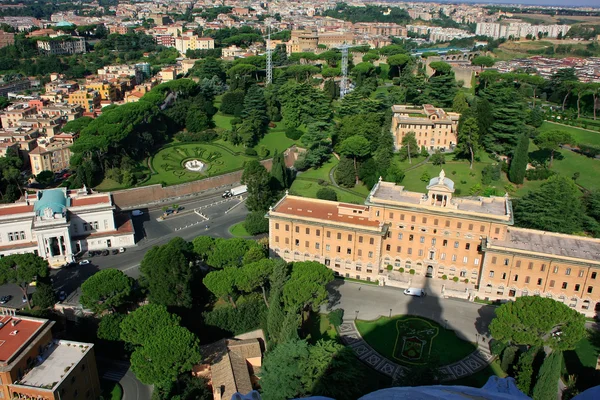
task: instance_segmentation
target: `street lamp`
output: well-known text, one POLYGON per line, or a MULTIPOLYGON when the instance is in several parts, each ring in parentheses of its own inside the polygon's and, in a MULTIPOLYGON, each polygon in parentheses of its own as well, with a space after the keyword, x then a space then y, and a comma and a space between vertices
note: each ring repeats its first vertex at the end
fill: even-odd
POLYGON ((357 320, 359 312, 359 310, 356 310, 355 313, 355 320, 357 320))
POLYGON ((392 313, 392 309, 390 308, 389 312, 390 311, 389 317, 391 318, 392 313))
POLYGON ((446 319, 444 320, 445 324, 445 329, 448 329, 448 320, 446 319))

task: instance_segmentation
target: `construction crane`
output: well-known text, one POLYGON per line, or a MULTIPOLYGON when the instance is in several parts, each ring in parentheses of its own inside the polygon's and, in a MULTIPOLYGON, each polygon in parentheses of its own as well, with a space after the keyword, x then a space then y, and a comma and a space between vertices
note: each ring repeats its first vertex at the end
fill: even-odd
POLYGON ((352 47, 351 45, 344 44, 335 48, 341 50, 342 56, 341 65, 341 69, 342 77, 340 83, 340 100, 349 92, 348 81, 348 49, 352 47))

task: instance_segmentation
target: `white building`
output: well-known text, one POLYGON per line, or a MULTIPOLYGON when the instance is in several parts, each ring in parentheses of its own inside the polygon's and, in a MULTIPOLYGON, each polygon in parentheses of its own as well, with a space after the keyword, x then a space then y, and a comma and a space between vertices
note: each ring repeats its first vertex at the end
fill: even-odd
POLYGON ((0 206, 0 256, 21 253, 34 253, 48 260, 51 267, 57 267, 74 260, 74 254, 88 250, 101 250, 135 245, 133 224, 128 214, 116 214, 111 195, 107 193, 94 193, 85 188, 77 190, 70 190, 63 188, 41 190, 33 194, 26 194, 26 198, 14 203, 0 206))
POLYGON ((51 38, 37 41, 37 47, 40 53, 47 55, 68 55, 84 53, 86 52, 86 42, 84 37, 65 36, 61 37, 51 38))
POLYGON ((518 20, 506 20, 500 23, 494 22, 478 22, 476 28, 476 35, 487 36, 497 39, 513 37, 518 38, 524 38, 530 34, 535 37, 537 37, 538 33, 547 34, 547 37, 552 38, 556 38, 561 32, 564 37, 571 27, 568 25, 534 25, 518 20))

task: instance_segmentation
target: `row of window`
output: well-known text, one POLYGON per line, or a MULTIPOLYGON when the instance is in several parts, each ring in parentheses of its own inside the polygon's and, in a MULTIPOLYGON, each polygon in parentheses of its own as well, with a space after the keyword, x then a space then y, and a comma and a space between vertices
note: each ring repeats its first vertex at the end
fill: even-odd
MULTIPOLYGON (((430 129, 430 125, 426 124, 400 124, 399 128, 404 129, 430 129)), ((438 129, 450 129, 452 125, 448 124, 436 124, 438 129)))
MULTIPOLYGON (((316 237, 320 237, 321 233, 321 229, 315 229, 314 233, 316 237)), ((336 234, 337 240, 342 240, 343 234, 339 232, 336 234)), ((311 234, 311 228, 306 227, 305 231, 306 236, 311 234)), ((351 242, 353 239, 353 234, 347 234, 347 240, 351 242)), ((364 236, 358 236, 358 242, 363 244, 364 240, 364 236)), ((326 238, 331 238, 331 231, 325 231, 326 238)), ((296 225, 295 229, 295 233, 300 233, 300 227, 296 225)), ((284 228, 286 232, 289 232, 290 226, 286 224, 284 228)), ((369 238, 369 244, 372 245, 374 244, 374 238, 369 238)), ((275 223, 275 229, 278 230, 280 229, 279 223, 275 223)))
MULTIPOLYGON (((574 284, 574 291, 577 292, 580 290, 581 286, 580 284, 574 284)), ((543 282, 543 278, 537 278, 537 286, 541 286, 543 282)), ((550 288, 555 288, 555 280, 550 280, 549 285, 550 288)), ((562 289, 568 289, 568 282, 563 282, 561 286, 562 289)), ((513 277, 513 282, 518 282, 519 277, 516 273, 513 277)), ((593 286, 588 286, 587 293, 591 294, 593 291, 593 286)), ((530 277, 526 275, 524 283, 526 284, 530 283, 530 277)), ((495 274, 493 270, 489 272, 489 278, 493 278, 495 274)), ((506 279, 507 275, 504 271, 502 274, 502 280, 506 279)), ((595 277, 595 272, 591 274, 595 277)))
MULTIPOLYGON (((578 273, 578 277, 585 277, 585 269, 579 269, 578 273)), ((565 270, 565 275, 570 276, 572 272, 572 268, 568 267, 565 270)), ((552 272, 555 274, 559 273, 560 267, 555 265, 552 272)), ((510 264, 510 260, 506 257, 503 262, 503 265, 507 266, 510 264)), ((528 262, 528 270, 532 270, 534 266, 533 262, 528 262)), ((597 275, 597 272, 592 272, 590 276, 591 279, 596 279, 597 275)), ((515 268, 521 268, 521 262, 519 259, 515 264, 515 268)), ((492 265, 497 263, 497 257, 493 256, 491 260, 492 265)), ((545 272, 546 264, 541 264, 540 269, 541 272, 545 272)))
POLYGON ((20 231, 16 232, 9 232, 8 235, 8 240, 9 242, 14 241, 25 240, 26 238, 25 232, 23 231, 20 231))
MULTIPOLYGON (((437 238, 432 238, 431 241, 431 246, 435 246, 437 242, 437 238)), ((442 242, 442 246, 444 247, 448 247, 448 240, 444 239, 442 242)), ((471 244, 472 243, 466 243, 465 246, 465 250, 470 250, 471 244)), ((458 241, 454 241, 454 248, 459 248, 460 244, 458 241)), ((425 243, 425 238, 424 236, 420 236, 419 241, 421 243, 425 243)), ((410 242, 411 241, 414 241, 414 235, 410 234, 408 238, 410 242)), ((399 233, 398 236, 398 240, 403 240, 403 233, 399 233)), ((387 243, 386 248, 387 251, 391 251, 391 245, 387 243)), ((397 246, 398 250, 401 246, 397 246)), ((398 252, 400 251, 399 249, 398 252)))

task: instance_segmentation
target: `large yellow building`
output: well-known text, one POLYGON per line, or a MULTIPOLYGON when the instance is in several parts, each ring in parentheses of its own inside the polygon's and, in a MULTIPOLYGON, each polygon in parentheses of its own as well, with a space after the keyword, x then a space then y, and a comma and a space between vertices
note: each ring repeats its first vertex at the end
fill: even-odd
POLYGON ((394 137, 394 145, 397 150, 402 147, 402 139, 409 133, 414 133, 417 143, 420 147, 424 146, 430 151, 434 151, 438 149, 445 151, 451 150, 457 145, 457 131, 460 114, 452 112, 447 112, 442 109, 427 104, 420 107, 405 105, 396 105, 392 106, 393 115, 392 120, 391 131, 394 137))
POLYGON ((314 260, 330 267, 336 275, 363 280, 385 282, 389 269, 411 271, 418 277, 445 280, 456 280, 464 284, 471 298, 475 296, 492 299, 508 299, 526 295, 541 295, 555 298, 584 313, 592 316, 600 297, 600 276, 600 240, 513 227, 512 202, 506 197, 453 197, 455 182, 445 177, 443 170, 439 176, 431 179, 425 193, 411 192, 393 183, 380 181, 373 188, 363 206, 286 195, 267 214, 270 221, 269 240, 271 253, 288 261, 314 260))
POLYGON ((97 91, 84 89, 72 92, 69 96, 68 101, 69 104, 73 104, 81 106, 84 110, 84 112, 91 113, 101 110, 101 96, 97 91))
POLYGON ((120 92, 118 87, 108 82, 96 81, 97 82, 92 82, 85 84, 85 89, 97 92, 100 96, 101 100, 115 101, 120 100, 120 92))

